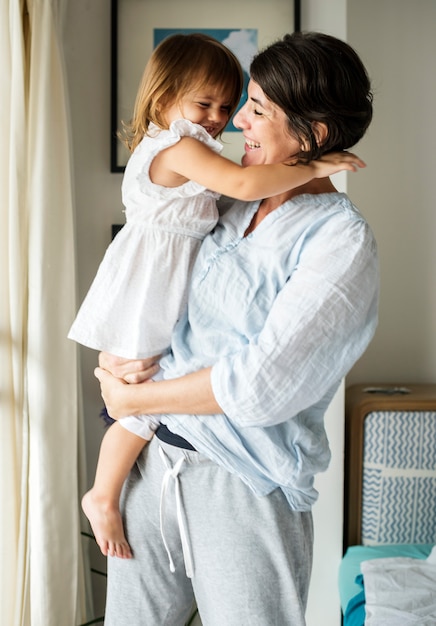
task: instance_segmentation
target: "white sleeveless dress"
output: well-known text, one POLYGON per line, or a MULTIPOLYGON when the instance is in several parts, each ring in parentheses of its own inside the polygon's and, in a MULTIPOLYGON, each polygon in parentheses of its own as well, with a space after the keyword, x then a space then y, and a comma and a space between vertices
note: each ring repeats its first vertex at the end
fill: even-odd
POLYGON ((172 123, 169 130, 161 130, 153 125, 132 154, 126 167, 122 185, 122 199, 125 207, 126 223, 108 248, 86 297, 67 336, 85 346, 127 358, 145 358, 164 352, 169 346, 172 329, 185 306, 190 273, 199 247, 205 235, 213 229, 218 219, 216 201, 219 195, 192 181, 175 188, 169 188, 153 184, 149 177, 149 168, 154 157, 162 150, 173 145, 185 136, 195 137, 219 154, 223 146, 211 137, 202 127, 182 119, 172 123))

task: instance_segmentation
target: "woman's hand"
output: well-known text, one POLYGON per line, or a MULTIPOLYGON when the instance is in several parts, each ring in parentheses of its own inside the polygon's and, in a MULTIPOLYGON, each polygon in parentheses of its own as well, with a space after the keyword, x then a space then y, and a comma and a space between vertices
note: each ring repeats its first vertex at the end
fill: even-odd
POLYGON ((109 416, 116 420, 122 417, 139 413, 134 405, 134 394, 128 392, 133 391, 130 385, 122 379, 113 375, 108 371, 98 367, 93 371, 100 383, 101 394, 109 416))
MULTIPOLYGON (((171 413, 178 414, 197 414, 206 415, 224 412, 215 399, 211 384, 211 368, 205 368, 178 378, 153 382, 147 378, 139 383, 135 384, 129 384, 121 377, 114 375, 101 367, 97 367, 94 372, 100 383, 102 396, 109 415, 115 419, 130 415, 171 413)), ((106 366, 114 363, 112 357, 106 360, 106 355, 101 358, 106 366)), ((127 363, 122 363, 117 373, 121 375, 127 363)), ((154 369, 151 365, 147 370, 154 369)))
POLYGON ((145 359, 130 360, 104 352, 99 353, 99 364, 100 368, 109 372, 116 378, 121 379, 127 383, 137 383, 144 382, 156 374, 159 370, 159 361, 162 355, 158 355, 145 359))

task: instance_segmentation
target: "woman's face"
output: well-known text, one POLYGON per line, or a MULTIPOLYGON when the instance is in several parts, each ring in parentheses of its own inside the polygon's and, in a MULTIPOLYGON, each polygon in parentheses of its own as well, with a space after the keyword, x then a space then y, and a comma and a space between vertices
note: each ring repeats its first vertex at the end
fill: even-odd
POLYGON ((243 131, 245 142, 245 152, 241 160, 244 166, 260 164, 269 164, 285 161, 299 152, 300 148, 299 142, 289 134, 287 118, 284 111, 267 98, 260 86, 251 79, 248 86, 248 97, 246 102, 234 117, 234 125, 243 131))

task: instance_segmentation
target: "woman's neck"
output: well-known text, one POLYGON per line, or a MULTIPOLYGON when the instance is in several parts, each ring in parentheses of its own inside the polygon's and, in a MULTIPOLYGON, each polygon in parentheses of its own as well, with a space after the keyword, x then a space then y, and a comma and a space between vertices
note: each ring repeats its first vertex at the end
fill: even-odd
POLYGON ((292 198, 302 194, 311 194, 332 193, 337 191, 329 178, 325 178, 321 179, 314 179, 306 184, 279 195, 266 198, 262 200, 256 213, 255 213, 249 226, 245 232, 245 236, 254 231, 255 229, 268 214, 292 198))
POLYGON ((304 193, 316 195, 316 194, 337 192, 337 190, 332 183, 330 178, 326 177, 327 178, 317 178, 313 179, 304 185, 289 191, 285 195, 289 196, 285 199, 289 199, 298 195, 304 194, 304 193))
POLYGON ((315 195, 323 193, 332 193, 337 191, 329 178, 324 178, 320 179, 313 179, 305 184, 279 195, 264 199, 261 204, 267 204, 273 208, 276 208, 285 202, 299 195, 306 194, 310 194, 315 195))

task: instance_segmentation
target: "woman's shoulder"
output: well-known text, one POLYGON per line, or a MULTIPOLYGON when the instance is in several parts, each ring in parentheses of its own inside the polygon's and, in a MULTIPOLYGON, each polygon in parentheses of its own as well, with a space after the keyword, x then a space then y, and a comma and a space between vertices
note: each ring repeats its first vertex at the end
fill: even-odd
POLYGON ((294 197, 291 201, 292 202, 298 205, 303 205, 309 210, 311 206, 315 210, 322 208, 326 211, 349 210, 357 210, 346 193, 342 192, 334 191, 332 192, 314 194, 304 194, 304 193, 294 197))
MULTIPOLYGON (((310 202, 306 202, 306 211, 309 206, 314 210, 309 210, 307 216, 306 232, 309 233, 309 238, 317 242, 322 241, 324 246, 336 247, 346 242, 347 248, 358 250, 366 249, 372 255, 377 247, 375 236, 369 223, 363 214, 345 193, 336 192, 313 196, 310 202)), ((301 197, 301 202, 304 202, 304 197, 301 197)))
POLYGON ((277 238, 285 242, 289 233, 303 241, 306 245, 321 245, 326 248, 334 248, 347 242, 347 246, 366 247, 373 248, 375 244, 375 237, 369 224, 364 216, 345 193, 337 192, 331 192, 320 194, 302 194, 291 199, 278 208, 272 221, 271 226, 277 238))
POLYGON ((291 200, 293 210, 300 213, 309 221, 315 220, 316 221, 337 220, 344 221, 361 222, 362 225, 367 223, 365 217, 357 207, 351 200, 347 194, 343 192, 328 192, 330 193, 312 194, 302 194, 296 197, 291 200))

